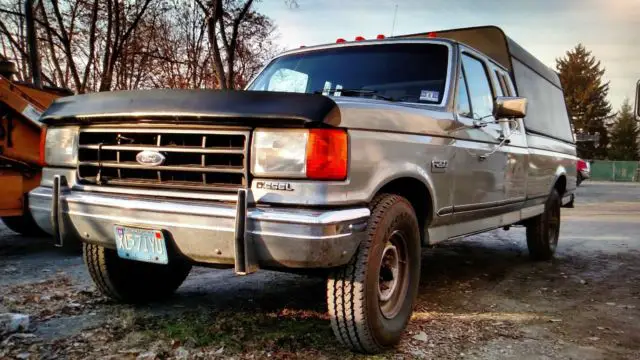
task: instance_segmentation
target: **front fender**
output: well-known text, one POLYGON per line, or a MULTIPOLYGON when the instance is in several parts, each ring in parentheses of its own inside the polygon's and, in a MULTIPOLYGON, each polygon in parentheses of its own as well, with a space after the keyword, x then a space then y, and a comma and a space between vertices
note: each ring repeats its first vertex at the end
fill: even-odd
POLYGON ((431 214, 435 214, 439 208, 438 200, 436 196, 434 196, 436 192, 432 179, 427 171, 418 165, 405 162, 386 169, 386 171, 380 173, 378 177, 371 179, 371 188, 373 189, 368 199, 369 203, 375 195, 379 193, 381 189, 390 184, 394 181, 404 179, 413 179, 418 181, 425 186, 430 197, 431 203, 431 214))

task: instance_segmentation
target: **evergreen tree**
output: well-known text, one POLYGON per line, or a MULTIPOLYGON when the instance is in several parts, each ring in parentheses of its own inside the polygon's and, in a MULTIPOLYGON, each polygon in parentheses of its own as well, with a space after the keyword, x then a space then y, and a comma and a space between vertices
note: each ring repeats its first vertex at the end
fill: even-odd
POLYGON ((603 159, 607 157, 608 135, 605 121, 611 117, 611 106, 607 100, 609 88, 609 82, 605 83, 602 78, 605 72, 600 63, 582 44, 578 44, 574 49, 567 51, 565 57, 556 60, 556 65, 563 88, 567 107, 575 131, 582 134, 599 136, 597 142, 587 141, 577 143, 578 156, 585 159, 603 159))
POLYGON ((633 111, 628 99, 626 99, 622 106, 620 111, 613 124, 611 130, 611 145, 609 151, 609 159, 614 160, 624 160, 633 161, 638 160, 638 139, 640 135, 640 129, 634 116, 633 111))

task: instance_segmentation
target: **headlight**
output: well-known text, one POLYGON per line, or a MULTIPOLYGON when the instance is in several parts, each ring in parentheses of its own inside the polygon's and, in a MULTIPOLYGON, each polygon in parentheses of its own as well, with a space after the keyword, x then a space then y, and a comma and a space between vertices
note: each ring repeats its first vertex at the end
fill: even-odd
POLYGON ((347 176, 348 154, 348 139, 346 131, 339 129, 289 129, 285 130, 269 129, 259 129, 254 132, 252 155, 252 173, 256 177, 306 178, 320 180, 344 180, 347 176))
POLYGON ((75 167, 77 164, 77 149, 78 135, 79 131, 78 127, 68 127, 54 128, 56 127, 46 129, 46 133, 43 133, 44 139, 41 151, 44 151, 44 162, 50 166, 56 166, 75 167))
POLYGON ((308 130, 258 130, 254 133, 253 142, 253 157, 252 161, 253 169, 252 173, 256 176, 271 176, 294 177, 302 178, 306 176, 306 147, 308 139, 308 130))

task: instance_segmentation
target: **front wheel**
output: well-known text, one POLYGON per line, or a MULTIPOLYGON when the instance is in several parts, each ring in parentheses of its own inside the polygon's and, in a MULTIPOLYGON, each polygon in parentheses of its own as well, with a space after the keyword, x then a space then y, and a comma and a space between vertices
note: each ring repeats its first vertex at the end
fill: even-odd
POLYGON ((327 284, 327 299, 332 328, 339 341, 344 345, 356 351, 366 353, 377 353, 395 345, 399 342, 413 310, 413 305, 418 292, 421 256, 420 231, 414 210, 409 202, 401 196, 385 194, 377 197, 372 204, 372 214, 368 223, 367 236, 362 242, 349 264, 331 274, 327 284))
POLYGON ((559 237, 561 218, 561 197, 555 188, 551 193, 545 205, 545 209, 543 213, 529 220, 526 233, 527 237, 527 243, 530 257, 535 260, 548 260, 552 258, 555 253, 557 246, 559 237))
POLYGON ((92 244, 85 244, 83 246, 83 257, 90 274, 97 288, 102 294, 119 302, 130 303, 141 303, 165 299, 172 295, 185 279, 191 270, 191 265, 182 261, 171 259, 168 265, 147 263, 123 259, 119 257, 116 251, 92 244))

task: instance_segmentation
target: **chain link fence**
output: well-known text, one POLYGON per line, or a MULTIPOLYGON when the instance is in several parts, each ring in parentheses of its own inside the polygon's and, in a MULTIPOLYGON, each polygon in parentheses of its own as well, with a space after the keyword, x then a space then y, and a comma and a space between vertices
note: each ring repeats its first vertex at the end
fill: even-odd
POLYGON ((639 162, 635 161, 617 161, 597 160, 593 160, 590 165, 591 173, 591 180, 602 181, 638 182, 640 181, 640 173, 639 162))

